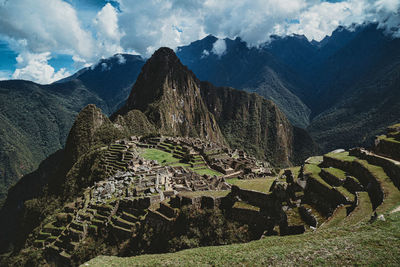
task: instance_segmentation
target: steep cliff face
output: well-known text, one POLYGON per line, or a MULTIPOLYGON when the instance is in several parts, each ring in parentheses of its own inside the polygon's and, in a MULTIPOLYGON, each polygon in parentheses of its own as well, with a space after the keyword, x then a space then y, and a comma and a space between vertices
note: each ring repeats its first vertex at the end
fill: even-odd
POLYGON ((208 110, 201 97, 199 82, 192 72, 183 65, 172 50, 168 48, 159 48, 147 62, 138 78, 126 103, 113 117, 114 119, 118 114, 123 115, 127 114, 130 110, 137 109, 144 113, 150 122, 155 125, 156 129, 162 134, 194 137, 198 137, 218 142, 224 142, 224 138, 213 116, 208 110))
POLYGON ((101 111, 101 110, 94 105, 90 104, 83 109, 78 115, 72 127, 67 139, 66 146, 66 152, 71 158, 71 162, 74 162, 90 148, 93 144, 94 140, 94 136, 97 130, 102 126, 108 124, 112 125, 110 121, 101 111))
POLYGON ((118 114, 114 120, 114 124, 118 127, 124 132, 126 136, 135 135, 139 136, 148 134, 156 132, 156 129, 154 125, 150 123, 144 113, 139 110, 132 110, 122 116, 118 114))
POLYGON ((174 135, 196 137, 221 142, 226 142, 233 148, 240 148, 252 155, 269 161, 276 165, 284 166, 294 162, 301 162, 309 151, 315 152, 316 146, 307 134, 302 133, 302 138, 297 138, 300 131, 296 131, 287 118, 273 102, 256 94, 225 87, 216 87, 207 82, 200 82, 190 70, 182 64, 173 51, 167 48, 160 48, 146 63, 126 103, 112 118, 113 122, 132 134, 144 134, 153 130, 165 135, 174 135), (301 143, 294 146, 295 140, 301 143), (305 145, 311 148, 304 149, 305 145))
POLYGON ((211 84, 207 82, 201 82, 201 88, 202 96, 209 109, 214 115, 229 145, 234 148, 242 148, 252 155, 268 160, 277 165, 285 165, 300 155, 295 154, 293 145, 294 135, 293 127, 286 117, 272 101, 267 100, 256 94, 252 94, 226 87, 215 87, 211 84))

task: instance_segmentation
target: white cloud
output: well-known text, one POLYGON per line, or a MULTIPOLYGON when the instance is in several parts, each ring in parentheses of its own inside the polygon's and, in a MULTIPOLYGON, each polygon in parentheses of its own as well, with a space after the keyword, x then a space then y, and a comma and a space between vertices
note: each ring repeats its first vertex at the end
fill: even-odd
POLYGON ((226 49, 226 43, 224 39, 217 39, 213 45, 212 52, 218 56, 221 57, 224 53, 225 55, 226 49))
POLYGON ((48 64, 48 60, 52 57, 49 52, 45 52, 37 54, 26 53, 18 55, 17 59, 17 63, 18 67, 12 75, 11 79, 21 79, 33 81, 42 84, 48 84, 71 75, 70 73, 63 68, 56 72, 54 68, 48 64))
POLYGON ((35 0, 34 2, 26 0, 14 0, 10 1, 3 1, 0 5, 0 34, 16 40, 25 40, 27 49, 31 52, 36 53, 41 53, 55 50, 61 52, 73 53, 85 58, 90 56, 93 50, 94 42, 90 32, 83 30, 74 8, 67 3, 61 0, 54 0, 50 1, 44 0, 35 0))
POLYGON ((121 44, 124 49, 131 48, 147 56, 160 46, 176 47, 204 37, 209 33, 222 38, 234 38, 239 36, 251 46, 256 46, 269 40, 270 34, 304 34, 307 38, 319 40, 330 34, 340 25, 348 26, 354 23, 360 23, 367 21, 383 23, 382 27, 396 24, 388 18, 399 22, 398 9, 400 0, 347 0, 333 3, 316 0, 195 0, 188 1, 176 0, 159 1, 155 0, 139 0, 133 1, 119 0, 121 11, 119 18, 120 27, 127 34, 121 38, 121 44))
POLYGON ((95 19, 94 18, 94 23, 97 27, 97 32, 101 39, 108 39, 116 41, 119 41, 122 36, 124 35, 123 33, 119 31, 118 22, 117 12, 113 6, 109 3, 107 3, 98 13, 95 19))
POLYGON ((210 53, 208 50, 203 50, 201 57, 202 58, 208 57, 210 53))
MULTIPOLYGON (((361 23, 365 21, 378 23, 380 28, 396 37, 400 37, 399 25, 400 19, 400 0, 346 0, 334 3, 330 3, 318 0, 134 0, 116 0, 120 3, 118 10, 109 3, 105 4, 98 12, 79 12, 70 4, 61 0, 0 0, 0 38, 8 41, 11 48, 19 54, 61 53, 71 55, 78 68, 92 64, 102 58, 109 57, 117 53, 129 51, 148 56, 161 46, 174 48, 202 38, 209 34, 223 38, 234 38, 239 36, 251 46, 256 46, 268 41, 271 34, 304 34, 307 38, 319 40, 328 35, 339 25, 349 26, 353 23, 361 23), (82 14, 90 14, 91 18, 81 18, 82 14)), ((222 55, 224 50, 223 41, 214 44, 214 50, 206 52, 222 55)), ((29 65, 18 68, 20 72, 29 65)), ((42 66, 48 65, 47 60, 45 64, 38 64, 42 66)))
POLYGON ((96 31, 97 49, 102 52, 97 56, 102 56, 106 55, 108 56, 120 52, 124 52, 120 44, 120 39, 125 35, 123 31, 120 31, 118 23, 118 16, 117 12, 113 6, 108 2, 97 14, 93 21, 96 31))
POLYGON ((353 24, 360 24, 364 22, 371 22, 378 23, 380 28, 385 29, 389 33, 396 37, 399 32, 400 20, 399 12, 400 4, 400 0, 381 0, 377 1, 371 0, 350 0, 334 3, 322 2, 311 6, 298 15, 299 24, 286 25, 286 29, 283 33, 288 34, 292 33, 303 34, 309 39, 321 40, 327 35, 329 35, 339 26, 349 27, 353 24), (393 27, 397 28, 393 31, 393 27))
POLYGON ((126 58, 121 54, 116 54, 115 57, 116 57, 118 61, 117 60, 118 64, 125 64, 126 62, 126 58))
POLYGON ((49 52, 53 54, 57 53, 71 55, 76 64, 77 69, 91 64, 95 62, 100 58, 109 57, 116 53, 125 51, 120 45, 120 39, 124 34, 120 29, 118 25, 118 14, 114 7, 107 3, 96 15, 90 22, 90 25, 82 25, 76 11, 73 6, 66 2, 61 0, 36 0, 33 2, 29 0, 0 1, 0 37, 8 42, 11 48, 19 54, 31 53, 32 54, 38 54, 49 52))
POLYGON ((392 34, 396 38, 400 38, 400 0, 379 0, 374 3, 370 9, 369 20, 376 21, 379 23, 378 27, 384 29, 388 34, 392 34))
POLYGON ((300 23, 288 25, 287 33, 303 34, 310 40, 322 40, 325 36, 329 34, 336 29, 339 25, 343 25, 347 20, 352 22, 356 22, 356 18, 359 17, 362 9, 358 8, 352 8, 351 4, 347 2, 332 3, 324 2, 317 5, 311 7, 305 11, 300 14, 298 19, 300 23), (353 17, 353 19, 348 19, 349 17, 353 17))
POLYGON ((11 73, 7 71, 1 71, 0 69, 0 81, 3 80, 7 80, 11 78, 12 73, 11 73))

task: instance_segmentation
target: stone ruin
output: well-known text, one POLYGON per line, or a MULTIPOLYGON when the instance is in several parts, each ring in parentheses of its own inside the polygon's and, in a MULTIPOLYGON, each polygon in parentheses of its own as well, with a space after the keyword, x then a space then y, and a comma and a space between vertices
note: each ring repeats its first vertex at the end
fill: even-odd
POLYGON ((145 225, 150 225, 157 231, 167 231, 173 226, 181 208, 189 205, 198 209, 221 209, 226 218, 250 226, 258 237, 273 235, 299 234, 334 225, 349 224, 370 219, 366 214, 373 216, 389 209, 388 203, 394 203, 396 199, 400 199, 399 186, 400 163, 390 155, 390 148, 380 154, 379 149, 372 151, 358 148, 348 151, 338 150, 320 157, 308 159, 300 168, 284 170, 273 183, 268 193, 246 190, 226 183, 225 178, 230 176, 232 171, 243 178, 257 177, 271 172, 268 164, 260 163, 244 153, 194 139, 160 137, 144 140, 133 138, 111 145, 105 157, 104 166, 111 174, 109 178, 86 189, 83 195, 65 206, 63 211, 56 216, 56 221, 43 226, 34 244, 45 249, 49 258, 56 258, 68 262, 71 254, 86 237, 107 233, 122 242, 130 238, 145 225), (157 162, 143 159, 136 150, 142 147, 163 149, 179 157, 189 155, 191 167, 199 163, 216 168, 221 167, 222 176, 201 175, 181 166, 162 166, 157 162), (227 190, 227 194, 219 196, 207 195, 212 190, 227 190))

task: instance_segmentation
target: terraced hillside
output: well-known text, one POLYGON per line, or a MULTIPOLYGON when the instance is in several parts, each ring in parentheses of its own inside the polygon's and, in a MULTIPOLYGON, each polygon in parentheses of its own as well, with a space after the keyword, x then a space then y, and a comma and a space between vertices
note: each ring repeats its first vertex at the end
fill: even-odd
MULTIPOLYGON (((32 247, 48 264, 65 265, 75 265, 101 252, 105 253, 104 247, 94 248, 86 247, 100 242, 116 252, 107 251, 112 254, 136 254, 145 251, 151 251, 146 242, 159 242, 156 236, 169 234, 163 238, 170 239, 176 235, 175 231, 181 231, 180 220, 186 216, 186 207, 214 211, 219 207, 229 193, 231 185, 225 181, 237 182, 238 178, 253 177, 256 185, 262 181, 274 181, 265 177, 273 174, 268 164, 247 156, 243 151, 232 150, 214 143, 202 141, 198 139, 156 136, 140 137, 132 136, 131 138, 117 141, 105 147, 97 148, 102 151, 99 168, 105 173, 106 179, 97 181, 94 185, 86 188, 79 197, 66 204, 43 222, 34 232, 34 239, 28 240, 28 247, 32 247), (147 236, 154 231, 155 237, 147 236)), ((222 236, 222 242, 232 242, 232 237, 222 236)), ((240 237, 239 241, 248 241, 250 237, 240 237)), ((233 225, 234 230, 239 226, 233 225)))
POLYGON ((262 265, 323 264, 331 265, 374 264, 398 265, 400 261, 400 195, 399 186, 400 162, 396 160, 397 150, 392 147, 382 150, 381 140, 396 140, 399 132, 398 126, 393 126, 388 129, 388 134, 377 139, 375 147, 371 152, 360 147, 347 151, 339 150, 317 157, 308 158, 301 167, 292 168, 282 171, 273 183, 259 183, 254 180, 227 179, 233 184, 230 192, 221 201, 226 219, 241 222, 256 230, 252 233, 263 239, 245 244, 187 250, 173 254, 147 255, 130 258, 122 258, 101 256, 90 261, 84 266, 98 266, 106 264, 115 264, 119 266, 144 265, 188 265, 193 264, 216 265, 239 265, 258 264, 262 265))

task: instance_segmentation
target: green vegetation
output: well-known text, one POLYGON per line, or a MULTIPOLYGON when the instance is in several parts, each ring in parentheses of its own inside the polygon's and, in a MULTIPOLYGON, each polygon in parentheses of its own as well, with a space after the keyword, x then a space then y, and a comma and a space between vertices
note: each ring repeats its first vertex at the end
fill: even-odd
POLYGON ((370 199, 367 192, 358 192, 358 205, 352 213, 347 217, 346 216, 345 220, 342 222, 348 225, 354 224, 368 220, 372 214, 373 213, 372 206, 370 199))
MULTIPOLYGON (((179 159, 175 158, 172 153, 167 152, 159 149, 151 148, 149 149, 144 149, 142 153, 141 154, 142 157, 148 160, 157 160, 159 164, 163 165, 164 166, 168 165, 169 166, 180 166, 185 167, 199 174, 199 175, 203 175, 206 174, 212 176, 217 175, 215 176, 219 176, 223 175, 219 172, 211 169, 207 167, 199 167, 191 168, 189 163, 185 163, 179 162, 179 159)), ((168 145, 171 146, 173 145, 168 145)))
POLYGON ((364 168, 368 169, 368 170, 380 183, 385 194, 383 203, 377 208, 377 212, 381 212, 385 211, 389 208, 394 206, 400 203, 400 194, 398 190, 394 185, 391 180, 386 174, 382 168, 382 167, 377 166, 369 164, 368 163, 367 161, 361 160, 357 160, 358 162, 362 164, 364 168))
POLYGON ((239 201, 238 201, 234 203, 233 208, 235 208, 246 209, 255 211, 259 212, 260 210, 260 208, 249 204, 245 202, 239 201))
POLYGON ((223 175, 223 174, 219 172, 209 168, 199 168, 201 169, 195 168, 189 168, 193 171, 199 174, 200 175, 202 175, 206 174, 212 176, 217 175, 215 176, 219 176, 223 175))
POLYGON ((400 141, 397 140, 393 137, 387 137, 386 135, 382 135, 377 138, 380 140, 382 140, 394 143, 400 144, 400 141))
MULTIPOLYGON (((330 218, 321 225, 319 229, 324 229, 332 227, 336 227, 336 226, 340 225, 347 216, 347 211, 346 206, 340 206, 340 207, 336 209, 330 218)), ((372 209, 372 206, 371 207, 372 209)))
POLYGON ((309 176, 316 180, 320 183, 326 187, 331 189, 333 187, 330 185, 321 178, 319 174, 321 172, 321 168, 316 165, 312 164, 305 164, 304 167, 304 174, 307 175, 311 175, 309 176))
POLYGON ((329 153, 324 155, 327 157, 329 157, 338 159, 344 161, 353 161, 358 158, 353 156, 349 156, 349 152, 345 151, 347 152, 335 153, 329 153))
POLYGON ((304 225, 304 222, 301 217, 298 211, 298 210, 297 206, 296 208, 292 208, 287 210, 286 213, 288 221, 288 225, 304 225))
POLYGON ((332 167, 328 168, 324 168, 325 171, 328 172, 341 180, 345 180, 346 178, 346 173, 342 170, 335 168, 332 167))
POLYGON ((152 255, 143 255, 135 257, 125 258, 101 256, 93 259, 83 266, 155 266, 159 265, 168 266, 197 266, 201 265, 222 266, 252 266, 256 265, 261 266, 273 265, 278 266, 310 265, 339 266, 348 265, 397 266, 400 261, 400 212, 385 215, 386 221, 377 221, 372 224, 365 223, 321 230, 316 232, 308 232, 302 235, 279 237, 270 237, 244 244, 214 247, 205 247, 181 251, 176 253, 152 255))
POLYGON ((318 165, 318 164, 322 162, 323 158, 323 156, 312 156, 314 157, 310 157, 307 161, 307 163, 312 164, 318 165))
POLYGON ((394 130, 400 129, 400 123, 399 123, 392 125, 388 127, 389 128, 387 129, 394 130))
POLYGON ((181 166, 178 159, 173 157, 174 156, 170 153, 157 149, 152 148, 150 149, 144 149, 144 152, 140 155, 144 158, 148 160, 157 160, 159 164, 164 165, 169 165, 173 164, 175 166, 181 166))
POLYGON ((274 182, 274 178, 260 178, 245 180, 235 178, 225 180, 230 184, 235 185, 243 189, 253 190, 261 192, 268 193, 273 182, 274 182))
POLYGON ((355 195, 350 192, 345 188, 343 186, 339 186, 334 188, 336 188, 336 190, 337 190, 350 201, 353 202, 355 199, 355 195))

